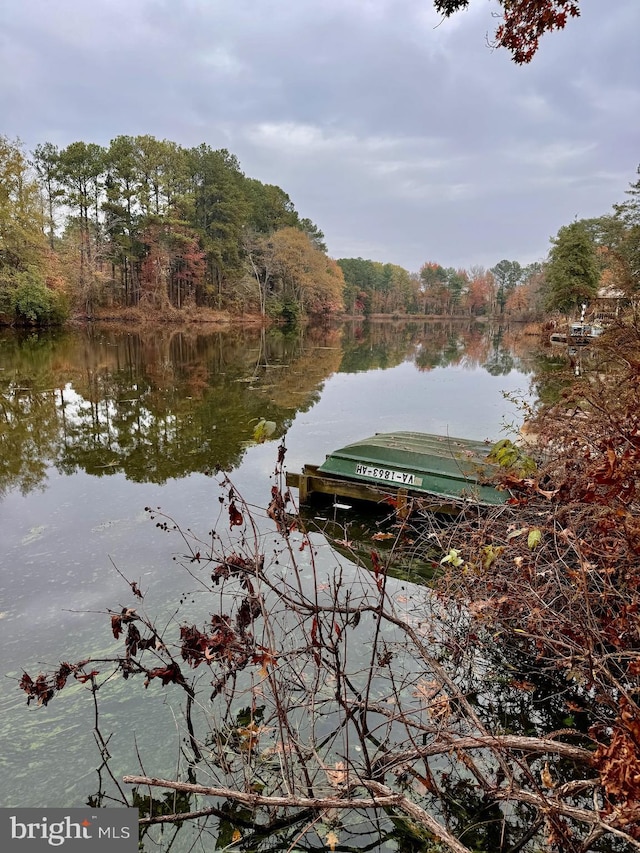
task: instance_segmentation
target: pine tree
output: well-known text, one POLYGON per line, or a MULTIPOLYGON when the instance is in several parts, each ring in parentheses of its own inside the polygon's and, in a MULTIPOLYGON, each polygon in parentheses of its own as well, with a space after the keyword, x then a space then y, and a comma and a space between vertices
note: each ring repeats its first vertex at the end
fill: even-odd
POLYGON ((577 221, 567 226, 563 226, 552 240, 552 246, 546 268, 547 295, 546 306, 549 310, 559 310, 568 314, 574 312, 582 303, 587 303, 597 295, 599 280, 599 268, 594 244, 583 222, 577 221))

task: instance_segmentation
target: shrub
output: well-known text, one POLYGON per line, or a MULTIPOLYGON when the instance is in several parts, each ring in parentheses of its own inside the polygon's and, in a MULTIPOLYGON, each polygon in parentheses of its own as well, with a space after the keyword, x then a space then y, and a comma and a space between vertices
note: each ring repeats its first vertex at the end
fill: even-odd
POLYGON ((67 314, 67 309, 64 298, 61 294, 48 288, 39 278, 28 271, 20 274, 18 284, 11 296, 11 305, 15 322, 19 324, 46 325, 53 325, 63 322, 67 314))

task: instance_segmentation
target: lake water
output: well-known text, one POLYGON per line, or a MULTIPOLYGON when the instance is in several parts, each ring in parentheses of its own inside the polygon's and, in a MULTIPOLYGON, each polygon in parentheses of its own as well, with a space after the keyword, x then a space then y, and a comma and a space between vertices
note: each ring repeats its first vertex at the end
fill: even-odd
MULTIPOLYGON (((186 526, 205 533, 219 509, 215 472, 226 472, 247 502, 264 507, 268 503, 278 441, 286 434, 287 469, 297 472, 305 462, 320 463, 333 448, 380 431, 411 430, 496 441, 521 422, 520 412, 506 397, 527 396, 535 352, 527 341, 489 327, 415 323, 346 326, 287 334, 260 330, 193 331, 93 328, 55 334, 0 333, 0 546, 1 740, 0 807, 81 806, 96 789, 96 753, 89 696, 79 684, 66 690, 47 707, 28 707, 17 683, 23 668, 31 674, 56 669, 60 662, 114 647, 104 612, 128 602, 128 588, 115 568, 144 587, 157 613, 167 612, 190 585, 172 559, 178 545, 157 530, 144 507, 160 507, 186 526), (271 441, 255 445, 252 432, 261 417, 277 424, 271 441)), ((133 737, 142 751, 160 752, 159 735, 172 711, 150 690, 123 693, 103 707, 103 724, 115 727, 113 747, 117 772, 137 772, 128 763, 133 737)))

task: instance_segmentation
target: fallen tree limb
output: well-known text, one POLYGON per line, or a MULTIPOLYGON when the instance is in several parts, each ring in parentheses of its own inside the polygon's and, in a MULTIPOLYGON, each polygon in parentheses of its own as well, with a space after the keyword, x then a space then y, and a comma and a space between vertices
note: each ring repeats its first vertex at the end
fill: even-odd
MULTIPOLYGON (((402 810, 417 823, 425 827, 453 853, 471 853, 470 849, 461 843, 442 825, 426 811, 406 797, 401 795, 400 802, 396 803, 396 807, 402 810)), ((363 780, 362 784, 380 799, 387 799, 392 792, 390 788, 372 780, 363 780)))
POLYGON ((389 794, 381 797, 364 798, 330 797, 320 797, 316 798, 292 796, 267 796, 255 793, 249 793, 227 788, 222 788, 135 775, 127 775, 123 777, 124 784, 142 785, 168 788, 182 792, 229 799, 236 801, 253 808, 260 806, 311 809, 315 810, 337 808, 349 808, 360 809, 383 808, 397 805, 405 798, 389 789, 389 794))
POLYGON ((385 755, 378 763, 380 767, 388 768, 396 764, 446 753, 455 750, 493 749, 510 750, 531 754, 551 754, 576 761, 587 766, 593 765, 593 752, 585 748, 550 739, 523 736, 482 734, 449 738, 406 751, 385 755))
MULTIPOLYGON (((167 788, 183 792, 224 798, 240 802, 250 807, 264 806, 309 809, 317 811, 327 809, 363 809, 395 807, 401 810, 419 824, 427 829, 453 853, 472 853, 453 836, 439 822, 424 810, 402 795, 394 792, 389 788, 371 780, 362 780, 360 784, 375 794, 371 798, 325 797, 314 798, 290 796, 267 796, 225 788, 221 788, 134 775, 127 775, 122 778, 125 784, 142 785, 167 788)), ((188 819, 188 814, 175 816, 175 821, 188 819)), ((202 816, 198 812, 192 812, 192 816, 202 816)))
POLYGON ((554 795, 544 796, 532 792, 520 790, 514 791, 507 789, 493 791, 493 795, 497 800, 523 802, 536 807, 544 814, 558 814, 591 826, 606 833, 610 833, 623 839, 635 849, 640 850, 640 840, 636 840, 625 831, 603 820, 596 810, 585 809, 569 805, 554 795))

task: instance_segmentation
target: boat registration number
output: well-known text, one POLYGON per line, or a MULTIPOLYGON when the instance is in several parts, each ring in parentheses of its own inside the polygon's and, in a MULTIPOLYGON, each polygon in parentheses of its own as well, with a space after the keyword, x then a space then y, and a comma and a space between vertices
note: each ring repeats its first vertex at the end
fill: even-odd
POLYGON ((411 473, 403 472, 391 469, 366 465, 359 462, 356 466, 356 474, 373 478, 378 480, 395 483, 406 486, 422 486, 422 478, 411 473))

